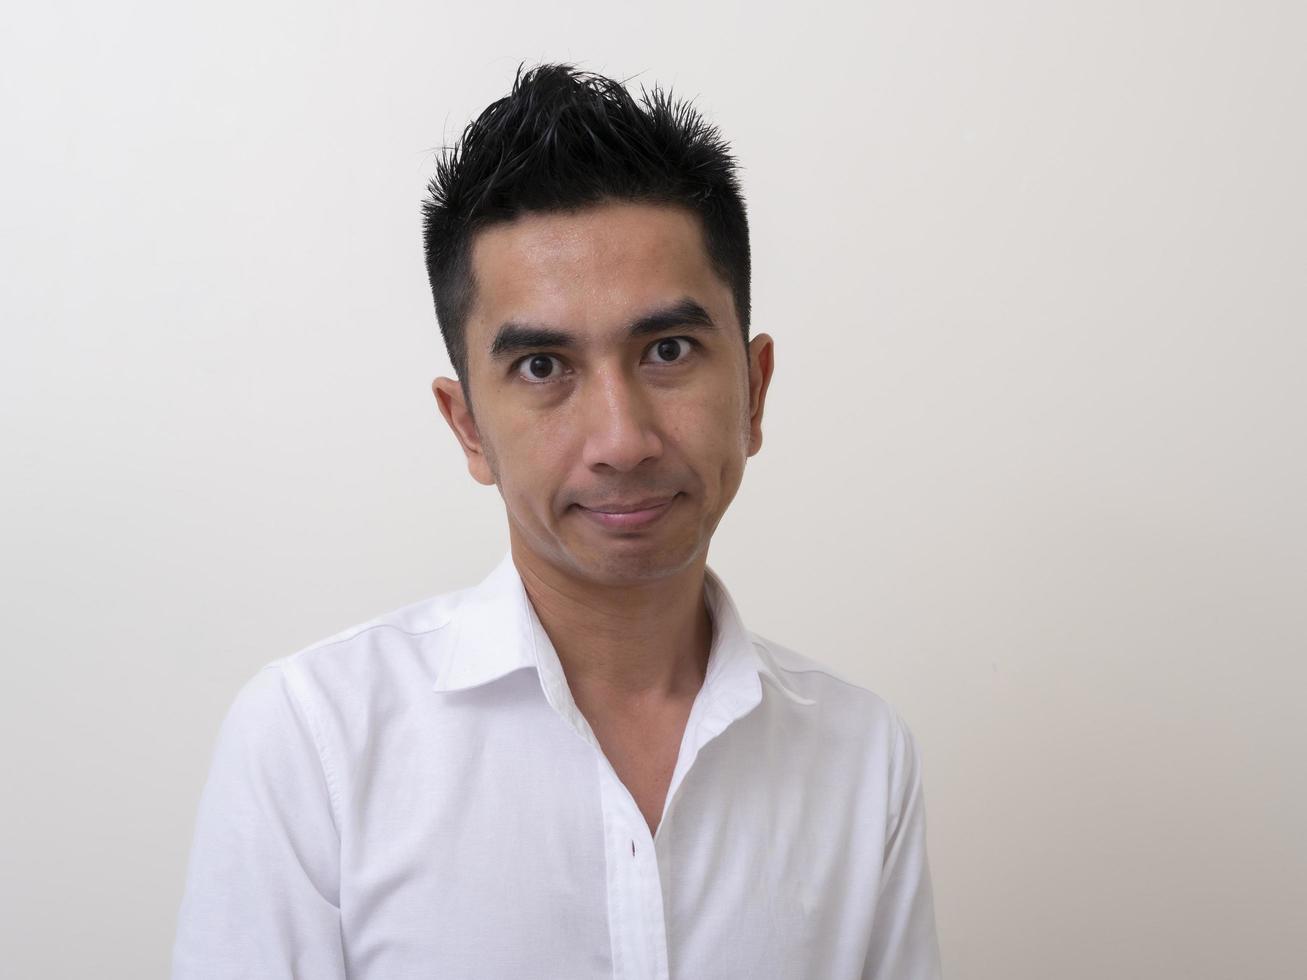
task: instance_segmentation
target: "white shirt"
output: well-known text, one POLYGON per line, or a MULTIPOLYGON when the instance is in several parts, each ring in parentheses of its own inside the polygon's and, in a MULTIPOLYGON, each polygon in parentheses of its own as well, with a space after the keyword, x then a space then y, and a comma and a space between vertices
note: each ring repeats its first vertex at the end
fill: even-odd
POLYGON ((730 594, 710 567, 704 577, 714 634, 704 682, 693 704, 655 834, 615 772, 570 693, 559 659, 508 554, 481 584, 414 603, 266 665, 238 693, 222 725, 200 805, 173 953, 173 980, 340 980, 681 980, 933 980, 940 976, 918 743, 889 703, 822 665, 745 629, 730 594))

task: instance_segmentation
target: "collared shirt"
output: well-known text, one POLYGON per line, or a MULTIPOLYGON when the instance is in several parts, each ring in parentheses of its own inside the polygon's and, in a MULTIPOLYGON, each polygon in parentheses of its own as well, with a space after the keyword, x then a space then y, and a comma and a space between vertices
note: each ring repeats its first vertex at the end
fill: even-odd
POLYGON ((655 834, 612 767, 572 697, 556 651, 536 614, 509 553, 479 585, 414 603, 270 663, 242 687, 223 722, 199 809, 173 952, 173 980, 341 980, 680 980, 933 980, 940 976, 918 743, 888 702, 814 660, 745 629, 734 602, 716 573, 706 568, 704 595, 714 629, 704 682, 693 703, 655 834))

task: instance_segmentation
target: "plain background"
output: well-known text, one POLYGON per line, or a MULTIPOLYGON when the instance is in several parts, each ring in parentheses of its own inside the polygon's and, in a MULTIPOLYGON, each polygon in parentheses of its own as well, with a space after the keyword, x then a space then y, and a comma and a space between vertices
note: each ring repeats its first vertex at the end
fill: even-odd
POLYGON ((921 743, 939 930, 949 980, 1290 977, 1307 961, 1307 787, 1301 702, 1307 679, 1307 408, 1304 6, 1290 2, 935 2, 805 5, 797 13, 754 4, 257 2, 24 5, 8 11, 0 39, 3 476, 2 915, 5 973, 25 977, 155 977, 166 973, 195 811, 219 723, 236 690, 264 663, 401 604, 480 581, 507 547, 501 498, 472 482, 428 387, 448 373, 421 260, 419 204, 436 150, 508 87, 519 61, 563 60, 687 97, 725 132, 742 160, 755 251, 754 325, 778 344, 765 436, 710 552, 752 628, 843 671, 896 704, 921 743))

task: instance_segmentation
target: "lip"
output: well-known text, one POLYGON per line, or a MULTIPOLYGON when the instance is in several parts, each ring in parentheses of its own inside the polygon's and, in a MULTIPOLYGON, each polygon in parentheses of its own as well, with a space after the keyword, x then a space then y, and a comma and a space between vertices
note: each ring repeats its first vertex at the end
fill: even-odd
POLYGON ((603 527, 613 529, 642 528, 651 524, 666 514, 679 495, 657 500, 640 501, 630 505, 604 505, 614 507, 613 512, 609 512, 587 508, 578 504, 577 508, 584 516, 603 527))

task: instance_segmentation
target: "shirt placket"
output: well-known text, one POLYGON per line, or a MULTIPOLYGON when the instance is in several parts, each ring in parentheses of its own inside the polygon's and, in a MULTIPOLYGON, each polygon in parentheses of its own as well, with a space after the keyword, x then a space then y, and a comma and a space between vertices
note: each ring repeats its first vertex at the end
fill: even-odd
MULTIPOLYGON (((670 980, 664 894, 654 838, 630 790, 622 783, 589 724, 575 704, 549 639, 533 614, 535 654, 545 695, 552 707, 595 752, 605 841, 609 921, 614 980, 670 980)), ((702 747, 761 701, 761 679, 749 664, 737 656, 711 661, 704 683, 690 711, 658 829, 662 831, 680 786, 702 747)))
POLYGON ((541 670, 540 677, 546 698, 555 710, 594 751, 599 786, 606 860, 608 914, 614 980, 669 980, 668 958, 662 887, 652 835, 634 799, 603 752, 596 735, 575 704, 559 671, 541 670))
POLYGON ((664 902, 656 852, 647 824, 626 787, 621 783, 608 761, 601 755, 597 761, 606 848, 608 909, 615 980, 669 980, 664 902))

